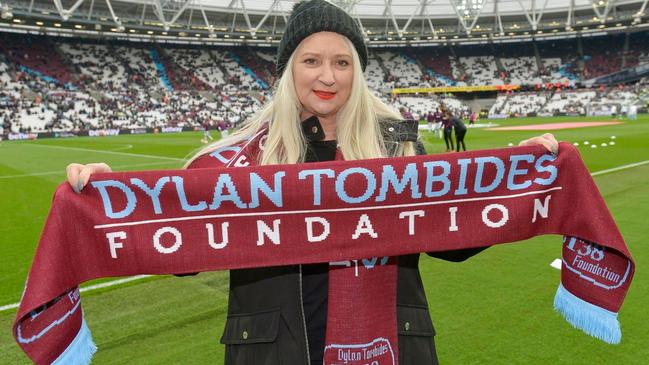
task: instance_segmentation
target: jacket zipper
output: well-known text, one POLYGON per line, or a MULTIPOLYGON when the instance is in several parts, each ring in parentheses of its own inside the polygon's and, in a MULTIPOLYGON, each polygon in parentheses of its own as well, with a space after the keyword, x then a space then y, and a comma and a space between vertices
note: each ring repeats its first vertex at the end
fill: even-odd
POLYGON ((304 330, 306 347, 307 363, 307 365, 310 365, 311 361, 310 362, 309 344, 307 330, 305 314, 303 304, 303 300, 302 277, 302 265, 299 265, 299 280, 300 302, 300 306, 303 326, 304 330))

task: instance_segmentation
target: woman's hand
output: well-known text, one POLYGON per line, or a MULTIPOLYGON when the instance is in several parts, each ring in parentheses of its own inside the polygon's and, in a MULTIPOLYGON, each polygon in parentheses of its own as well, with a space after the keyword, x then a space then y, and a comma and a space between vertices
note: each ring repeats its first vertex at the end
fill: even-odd
POLYGON ((545 134, 521 141, 518 146, 528 146, 541 145, 545 147, 548 151, 555 155, 559 154, 558 153, 558 143, 553 134, 549 133, 545 133, 545 134))
POLYGON ((76 163, 71 163, 66 167, 67 179, 73 190, 78 194, 82 190, 88 181, 91 175, 95 173, 112 172, 112 169, 107 164, 103 163, 92 163, 84 165, 76 163))

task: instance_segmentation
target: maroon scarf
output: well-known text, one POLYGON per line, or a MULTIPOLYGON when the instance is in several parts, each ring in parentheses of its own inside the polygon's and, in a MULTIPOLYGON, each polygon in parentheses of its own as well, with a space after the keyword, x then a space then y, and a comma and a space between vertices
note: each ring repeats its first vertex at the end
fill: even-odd
POLYGON ((29 275, 14 326, 14 336, 28 356, 37 363, 87 363, 96 349, 81 312, 78 284, 95 278, 147 274, 187 273, 228 269, 331 262, 325 363, 397 364, 396 305, 396 259, 399 255, 480 247, 518 241, 542 234, 564 234, 562 277, 554 304, 571 324, 609 343, 619 343, 621 335, 616 317, 634 273, 634 264, 624 242, 597 189, 574 147, 562 142, 558 158, 544 153, 542 147, 524 147, 453 154, 292 165, 250 166, 257 156, 259 142, 257 138, 241 145, 223 148, 192 163, 193 170, 95 174, 79 197, 66 183, 58 187, 29 275), (242 169, 214 169, 215 166, 249 166, 242 169))

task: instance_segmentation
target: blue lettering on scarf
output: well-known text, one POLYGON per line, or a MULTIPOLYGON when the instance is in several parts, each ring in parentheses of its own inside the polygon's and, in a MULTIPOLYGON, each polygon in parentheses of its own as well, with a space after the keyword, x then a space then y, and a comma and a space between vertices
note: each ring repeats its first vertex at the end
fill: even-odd
POLYGON ((260 191, 277 207, 281 208, 283 204, 282 199, 282 179, 285 175, 285 171, 279 171, 274 174, 274 189, 271 189, 269 185, 258 175, 254 172, 250 174, 250 179, 251 201, 248 208, 256 208, 260 206, 259 197, 259 193, 260 191))
POLYGON ((128 186, 121 182, 114 180, 105 180, 103 181, 95 181, 91 182, 91 185, 98 190, 102 199, 105 215, 110 218, 114 219, 123 218, 131 214, 135 209, 137 201, 135 194, 128 186), (118 212, 113 211, 112 204, 107 189, 109 187, 117 188, 122 191, 125 195, 127 203, 124 209, 118 212))
POLYGON ((238 208, 242 209, 246 209, 246 204, 242 202, 240 198, 229 174, 225 173, 219 175, 214 191, 213 200, 209 207, 211 210, 215 210, 219 208, 222 202, 227 201, 232 201, 238 208), (227 191, 227 193, 223 194, 224 187, 227 191))
POLYGON ((178 176, 174 176, 170 179, 175 183, 177 192, 181 206, 184 211, 189 212, 202 211, 207 209, 207 203, 204 201, 200 201, 194 205, 189 204, 187 200, 186 194, 184 188, 184 182, 183 177, 178 176))
POLYGON ((160 204, 159 196, 163 187, 166 183, 170 181, 170 177, 160 177, 152 190, 146 183, 140 179, 136 178, 131 178, 130 183, 138 187, 151 198, 151 200, 154 210, 154 214, 162 214, 162 210, 160 204))
POLYGON ((446 161, 431 161, 427 162, 422 163, 426 169, 426 176, 425 197, 437 197, 442 196, 446 194, 450 191, 450 185, 451 183, 449 178, 450 170, 451 170, 450 163, 446 161), (443 187, 442 189, 433 192, 433 183, 438 182, 442 183, 443 187), (434 175, 434 167, 440 167, 443 169, 443 173, 440 175, 434 175))
POLYGON ((389 185, 393 186, 394 190, 397 194, 401 194, 405 189, 408 184, 410 184, 411 196, 413 199, 422 197, 422 195, 419 191, 418 183, 417 179, 418 171, 414 163, 407 164, 401 179, 400 181, 397 176, 393 166, 389 165, 383 165, 381 187, 379 194, 374 201, 379 202, 385 201, 389 185))
POLYGON ((457 195, 463 195, 468 193, 468 191, 466 187, 466 182, 468 166, 471 162, 471 159, 458 159, 457 163, 461 166, 460 174, 459 178, 458 187, 453 194, 457 195))
POLYGON ((314 206, 321 205, 321 176, 323 175, 329 178, 333 178, 335 174, 332 169, 317 169, 313 170, 303 170, 298 173, 298 178, 303 181, 308 176, 313 176, 313 196, 314 194, 313 202, 314 206))
POLYGON ((223 152, 233 152, 233 156, 241 150, 241 147, 235 146, 225 146, 215 150, 209 154, 211 156, 223 163, 228 163, 231 159, 232 158, 227 158, 222 155, 223 152))
POLYGON ((504 176, 505 167, 504 163, 501 159, 491 156, 486 157, 478 157, 474 159, 474 160, 477 165, 477 169, 476 176, 474 184, 474 191, 477 193, 484 193, 492 191, 499 185, 502 180, 504 176), (485 163, 492 163, 496 168, 496 175, 492 183, 486 186, 482 186, 482 181, 485 169, 485 163))
POLYGON ((510 160, 511 164, 508 176, 507 183, 507 188, 510 190, 519 190, 524 189, 531 186, 532 182, 530 180, 526 180, 522 183, 518 184, 513 181, 517 175, 526 175, 529 169, 518 169, 518 162, 525 161, 531 163, 534 161, 534 156, 531 154, 527 154, 525 155, 514 155, 510 156, 510 160))
POLYGON ((543 166, 542 163, 546 161, 553 161, 557 158, 555 156, 548 154, 544 154, 536 161, 535 166, 536 171, 540 173, 546 172, 551 173, 549 177, 544 179, 542 178, 538 178, 534 179, 534 183, 542 185, 550 185, 556 180, 558 173, 557 167, 553 165, 543 166))
POLYGON ((336 192, 339 198, 343 201, 350 204, 361 203, 367 200, 376 189, 376 179, 374 175, 370 170, 363 168, 356 167, 354 168, 349 168, 342 171, 337 177, 335 185, 336 192), (345 190, 344 185, 345 181, 349 175, 353 174, 356 173, 363 175, 366 179, 367 185, 366 191, 361 195, 357 197, 350 197, 345 190))

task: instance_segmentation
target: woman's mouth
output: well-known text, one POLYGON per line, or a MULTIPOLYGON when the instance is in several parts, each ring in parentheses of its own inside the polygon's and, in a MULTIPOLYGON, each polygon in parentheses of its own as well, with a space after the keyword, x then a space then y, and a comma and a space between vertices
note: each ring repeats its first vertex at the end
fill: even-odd
POLYGON ((333 92, 329 92, 316 90, 314 93, 315 95, 324 100, 328 100, 332 99, 335 95, 337 93, 333 92))

